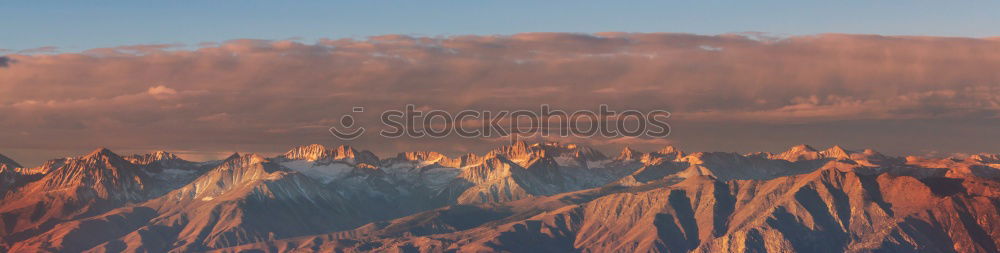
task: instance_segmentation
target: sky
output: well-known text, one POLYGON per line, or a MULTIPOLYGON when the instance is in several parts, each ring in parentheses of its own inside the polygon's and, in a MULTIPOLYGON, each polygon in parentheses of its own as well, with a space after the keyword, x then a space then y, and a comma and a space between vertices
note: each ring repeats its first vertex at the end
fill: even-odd
POLYGON ((1000 2, 994 1, 650 1, 629 1, 625 4, 614 1, 297 1, 293 4, 280 1, 6 1, 0 4, 0 12, 4 13, 5 25, 0 26, 0 48, 15 51, 54 47, 67 53, 94 48, 141 44, 180 44, 195 46, 202 42, 218 42, 240 38, 263 39, 300 39, 309 43, 321 38, 362 38, 375 35, 398 34, 429 36, 474 34, 483 35, 531 32, 672 32, 710 35, 739 32, 763 32, 781 36, 833 33, 983 37, 1000 35, 1000 2))
POLYGON ((350 145, 388 157, 402 151, 431 150, 451 155, 482 152, 505 143, 503 138, 386 139, 372 134, 349 142, 335 138, 326 131, 357 105, 367 109, 356 116, 360 125, 376 127, 379 112, 412 104, 421 108, 451 111, 537 109, 541 103, 568 111, 590 109, 606 103, 614 109, 670 110, 671 136, 661 139, 564 138, 551 140, 591 145, 612 154, 626 146, 648 151, 672 144, 685 151, 778 152, 800 143, 821 147, 838 145, 857 150, 871 148, 892 155, 1000 152, 1000 68, 1000 36, 995 3, 917 2, 904 5, 890 2, 818 4, 768 2, 755 4, 712 2, 686 3, 635 2, 629 5, 558 1, 473 5, 469 3, 304 3, 292 6, 267 2, 225 1, 139 4, 114 2, 66 3, 50 1, 41 3, 2 3, 0 10, 13 22, 1 27, 0 96, 0 153, 32 167, 48 159, 84 154, 97 147, 107 147, 122 154, 167 150, 192 160, 220 159, 234 152, 259 152, 270 156, 304 144, 350 145))

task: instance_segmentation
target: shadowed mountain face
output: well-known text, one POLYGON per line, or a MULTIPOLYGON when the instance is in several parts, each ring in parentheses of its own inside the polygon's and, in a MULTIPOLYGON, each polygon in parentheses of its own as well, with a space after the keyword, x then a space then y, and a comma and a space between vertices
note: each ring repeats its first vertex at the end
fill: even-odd
POLYGON ((9 191, 19 187, 25 183, 37 179, 33 174, 25 173, 20 164, 9 158, 0 154, 0 195, 5 194, 9 191))
POLYGON ((779 154, 763 153, 742 154, 711 152, 686 153, 670 146, 650 153, 627 148, 616 155, 606 155, 587 147, 549 143, 528 144, 521 141, 480 155, 470 154, 454 158, 430 151, 409 152, 387 159, 347 146, 329 148, 319 145, 301 146, 275 158, 235 154, 222 161, 188 162, 166 152, 121 156, 102 148, 82 157, 52 160, 36 168, 25 168, 0 155, 0 174, 5 194, 0 203, 2 249, 12 252, 149 251, 155 252, 224 251, 285 251, 564 252, 998 252, 1000 241, 1000 154, 982 154, 961 158, 890 157, 871 150, 853 151, 838 147, 820 150, 802 144, 779 154))
POLYGON ((0 169, 10 169, 19 168, 22 166, 19 164, 15 161, 5 156, 1 155, 0 156, 0 169))

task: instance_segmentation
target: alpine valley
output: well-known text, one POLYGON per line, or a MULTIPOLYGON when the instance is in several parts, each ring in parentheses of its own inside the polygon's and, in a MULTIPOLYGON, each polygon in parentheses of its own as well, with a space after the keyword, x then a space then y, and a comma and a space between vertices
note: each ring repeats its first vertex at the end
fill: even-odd
POLYGON ((606 154, 582 145, 518 142, 484 153, 451 157, 431 151, 409 152, 386 158, 347 146, 301 145, 273 158, 254 154, 234 154, 222 161, 190 162, 166 151, 122 156, 102 147, 84 156, 54 159, 35 167, 26 167, 0 154, 0 250, 9 252, 571 252, 1000 252, 1000 153, 936 158, 917 156, 893 157, 871 150, 849 150, 836 146, 821 150, 802 144, 780 153, 685 152, 669 146, 650 153, 626 148, 617 154, 606 154))

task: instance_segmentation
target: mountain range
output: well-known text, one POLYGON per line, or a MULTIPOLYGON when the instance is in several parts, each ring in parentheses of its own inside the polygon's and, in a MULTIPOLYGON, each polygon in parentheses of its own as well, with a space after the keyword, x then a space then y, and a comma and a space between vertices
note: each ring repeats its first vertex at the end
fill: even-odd
POLYGON ((0 154, 0 249, 7 252, 398 252, 944 252, 999 252, 1000 246, 1000 154, 980 154, 958 157, 888 156, 873 150, 850 150, 837 146, 821 150, 802 144, 780 153, 685 152, 673 147, 647 152, 626 148, 614 156, 576 144, 519 142, 495 148, 484 154, 470 154, 454 157, 431 151, 407 152, 386 158, 347 146, 331 148, 316 144, 297 147, 275 157, 236 153, 220 161, 192 162, 163 151, 146 154, 120 155, 102 147, 84 156, 53 159, 37 167, 27 168, 0 154))

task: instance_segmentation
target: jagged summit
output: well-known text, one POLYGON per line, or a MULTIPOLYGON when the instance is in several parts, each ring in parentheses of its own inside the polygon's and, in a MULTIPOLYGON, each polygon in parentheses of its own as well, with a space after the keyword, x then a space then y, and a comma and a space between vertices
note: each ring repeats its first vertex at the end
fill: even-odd
POLYGON ((398 159, 402 159, 410 161, 436 161, 442 159, 448 159, 448 157, 443 154, 437 152, 429 151, 413 151, 400 153, 397 156, 398 159))
POLYGON ((827 159, 836 160, 852 160, 870 166, 877 166, 884 163, 889 162, 895 158, 888 157, 878 152, 871 149, 866 149, 861 152, 850 150, 838 145, 833 146, 824 150, 820 151, 808 145, 797 145, 784 152, 777 154, 768 155, 768 159, 784 160, 794 162, 801 161, 827 159))
POLYGON ((635 160, 640 158, 643 154, 643 153, 631 148, 632 147, 625 146, 619 154, 615 159, 621 161, 635 160))
POLYGON ((162 151, 155 151, 150 155, 158 160, 178 159, 180 158, 174 154, 164 151, 160 150, 162 151))
POLYGON ((806 152, 814 152, 819 151, 810 145, 806 144, 800 144, 798 145, 792 146, 787 152, 801 153, 806 152))
POLYGON ((793 162, 803 160, 814 160, 818 159, 823 158, 823 155, 817 150, 811 146, 806 144, 801 144, 792 147, 788 150, 778 154, 770 156, 773 159, 777 159, 791 161, 793 162))
POLYGON ((669 145, 655 152, 649 154, 649 155, 663 157, 663 158, 671 160, 676 159, 680 159, 685 156, 684 152, 672 146, 669 145))
POLYGON ((120 175, 118 171, 127 170, 129 171, 138 169, 134 164, 116 153, 106 148, 101 147, 96 149, 88 154, 79 158, 67 159, 62 167, 63 170, 70 169, 81 169, 88 170, 107 171, 115 176, 120 175))
MULTIPOLYGON (((491 151, 485 155, 486 157, 505 156, 509 158, 526 158, 530 156, 534 153, 529 149, 529 145, 524 141, 518 141, 510 145, 503 145, 496 148, 491 151)), ((541 147, 536 145, 535 147, 541 147)))
POLYGON ((262 163, 268 160, 268 159, 255 153, 248 153, 242 155, 238 153, 235 153, 222 161, 222 165, 219 167, 235 166, 250 165, 262 163))
POLYGON ((969 160, 970 160, 983 163, 995 164, 1000 163, 1000 154, 979 153, 981 154, 970 155, 969 160))
POLYGON ((394 159, 400 161, 420 162, 424 164, 438 163, 443 166, 454 167, 460 167, 477 166, 491 159, 503 159, 512 161, 526 167, 530 164, 540 159, 557 158, 564 160, 578 160, 582 162, 607 160, 609 158, 598 150, 591 147, 574 144, 563 144, 556 142, 546 142, 530 143, 523 141, 519 141, 511 144, 499 146, 482 155, 471 153, 452 158, 440 153, 431 151, 416 151, 399 153, 394 159))
POLYGON ((8 168, 7 169, 21 168, 22 166, 12 159, 0 154, 0 169, 8 168))
POLYGON ((311 144, 294 148, 290 150, 283 155, 284 158, 294 160, 319 161, 344 161, 352 163, 378 164, 379 158, 369 151, 360 151, 348 145, 341 145, 334 149, 330 149, 320 144, 311 144))
POLYGON ((838 145, 829 148, 825 150, 821 151, 821 153, 824 157, 831 158, 843 159, 847 159, 851 158, 851 154, 857 153, 856 152, 847 150, 838 145))
MULTIPOLYGON (((84 156, 75 158, 59 159, 48 162, 43 166, 44 170, 40 169, 33 169, 27 172, 41 176, 38 179, 26 185, 20 189, 23 195, 14 196, 11 201, 16 201, 22 203, 44 203, 48 205, 76 205, 83 212, 90 206, 89 202, 120 203, 145 200, 150 179, 148 175, 137 166, 105 148, 99 148, 84 156)), ((41 210, 37 212, 46 212, 52 217, 61 217, 68 214, 60 212, 70 212, 65 210, 41 210)))
POLYGON ((663 154, 671 154, 683 152, 673 146, 668 145, 668 146, 665 147, 657 151, 658 153, 663 154))
POLYGON ((285 153, 284 157, 291 159, 299 159, 313 161, 319 160, 325 158, 330 155, 331 151, 324 146, 320 144, 311 144, 294 148, 285 153))
POLYGON ((556 142, 542 142, 530 144, 524 141, 519 141, 509 145, 503 145, 494 149, 483 156, 483 158, 499 157, 501 156, 514 161, 526 161, 538 158, 549 157, 565 157, 587 161, 598 161, 608 159, 608 157, 599 151, 591 147, 574 144, 563 144, 556 142))
POLYGON ((143 154, 135 154, 124 156, 123 158, 135 164, 142 165, 148 165, 158 163, 175 163, 179 162, 182 163, 187 161, 182 159, 176 155, 165 151, 155 151, 155 152, 143 154))
POLYGON ((235 154, 224 160, 217 166, 196 179, 186 186, 179 189, 169 194, 176 195, 176 199, 196 199, 209 200, 217 197, 225 193, 229 190, 246 186, 251 183, 281 177, 277 172, 283 170, 280 166, 257 154, 251 153, 243 155, 235 154))
POLYGON ((810 154, 818 152, 816 149, 809 145, 805 144, 798 144, 800 145, 795 145, 784 151, 773 155, 776 156, 784 157, 788 156, 794 156, 806 154, 810 154))
POLYGON ((827 149, 828 151, 831 150, 838 150, 846 152, 847 150, 842 147, 839 145, 835 145, 827 149))
POLYGON ((113 157, 119 157, 120 159, 120 156, 108 149, 104 147, 99 147, 86 155, 82 158, 92 158, 113 157))

